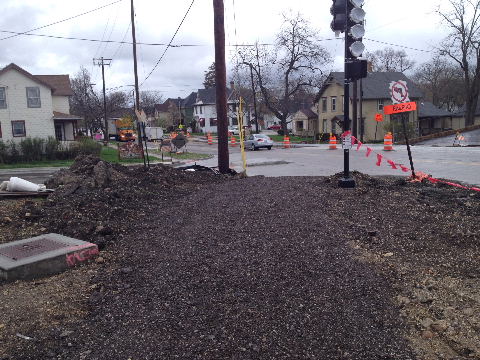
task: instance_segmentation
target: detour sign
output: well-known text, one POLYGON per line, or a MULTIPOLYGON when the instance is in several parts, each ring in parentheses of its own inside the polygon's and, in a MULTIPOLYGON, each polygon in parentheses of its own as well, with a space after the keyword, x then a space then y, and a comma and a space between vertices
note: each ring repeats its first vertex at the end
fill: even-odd
POLYGON ((376 114, 375 115, 375 119, 377 122, 381 122, 385 119, 383 119, 383 115, 379 113, 378 113, 376 114))
POLYGON ((393 114, 405 112, 414 111, 417 109, 416 102, 406 102, 408 103, 404 103, 389 105, 384 106, 384 114, 388 115, 393 114))

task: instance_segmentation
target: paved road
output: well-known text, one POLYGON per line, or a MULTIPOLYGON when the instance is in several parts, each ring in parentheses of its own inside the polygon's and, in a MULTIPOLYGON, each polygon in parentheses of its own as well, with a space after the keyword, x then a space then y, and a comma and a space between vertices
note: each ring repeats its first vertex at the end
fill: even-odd
MULTIPOLYGON (((249 165, 248 175, 262 175, 271 177, 282 176, 319 176, 330 175, 343 171, 343 151, 339 149, 334 151, 328 150, 328 145, 318 145, 314 146, 305 146, 291 149, 275 148, 271 150, 247 151, 247 161, 249 165)), ((421 146, 417 145, 412 148, 415 169, 428 173, 437 178, 443 178, 461 181, 474 185, 480 186, 480 147, 443 147, 421 146)), ((365 148, 358 151, 352 150, 350 158, 351 169, 372 175, 405 175, 399 170, 394 170, 387 164, 385 158, 409 167, 409 162, 405 146, 395 146, 395 150, 391 152, 384 152, 382 145, 370 145, 374 151, 367 159, 365 148), (377 152, 385 157, 380 167, 376 166, 377 152)), ((50 174, 58 170, 58 168, 38 168, 34 169, 22 169, 0 170, 0 180, 6 180, 11 176, 17 176, 38 183, 44 182, 50 174)), ((217 154, 217 145, 210 146, 205 143, 192 142, 188 146, 188 151, 198 153, 217 154)), ((241 171, 242 164, 240 150, 236 148, 230 148, 230 159, 231 167, 241 171)), ((204 161, 196 161, 197 163, 212 167, 218 165, 217 157, 204 161)))
MULTIPOLYGON (((265 150, 253 152, 247 151, 247 162, 251 165, 248 169, 248 175, 281 176, 307 176, 330 175, 343 171, 343 151, 339 149, 332 151, 325 145, 288 149, 275 149, 271 151, 265 150)), ((428 173, 435 177, 456 180, 475 185, 480 185, 480 148, 470 147, 443 147, 413 146, 412 151, 415 169, 428 173)), ((369 158, 365 157, 366 153, 364 147, 358 151, 352 150, 350 157, 351 169, 372 175, 404 175, 400 170, 393 170, 386 162, 386 158, 409 167, 409 161, 406 146, 395 146, 395 150, 390 152, 383 152, 383 146, 377 145, 370 145, 373 151, 369 158), (384 156, 381 166, 376 166, 377 154, 384 156)), ((239 170, 242 164, 240 154, 237 150, 230 154, 231 166, 239 170)), ((206 161, 198 162, 207 166, 217 166, 217 158, 206 161)))
MULTIPOLYGON (((462 141, 461 144, 467 146, 480 146, 480 129, 479 129, 468 132, 461 133, 465 137, 465 141, 462 141)), ((448 136, 436 139, 428 140, 417 144, 419 145, 438 146, 452 146, 454 142, 455 135, 450 135, 452 136, 448 136)))

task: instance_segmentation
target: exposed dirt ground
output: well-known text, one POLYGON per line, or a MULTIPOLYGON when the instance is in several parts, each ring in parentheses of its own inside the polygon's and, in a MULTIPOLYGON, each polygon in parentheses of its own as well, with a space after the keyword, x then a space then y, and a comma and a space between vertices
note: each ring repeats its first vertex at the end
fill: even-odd
POLYGON ((103 250, 95 262, 49 278, 0 284, 0 359, 288 359, 480 359, 480 272, 479 225, 480 194, 431 184, 408 183, 398 178, 378 178, 356 173, 357 187, 352 190, 338 189, 335 178, 249 178, 227 177, 203 172, 187 173, 158 165, 145 174, 142 169, 112 166, 87 157, 57 176, 49 186, 62 186, 46 200, 2 200, 0 206, 1 233, 0 243, 46 232, 56 232, 97 243, 103 250))

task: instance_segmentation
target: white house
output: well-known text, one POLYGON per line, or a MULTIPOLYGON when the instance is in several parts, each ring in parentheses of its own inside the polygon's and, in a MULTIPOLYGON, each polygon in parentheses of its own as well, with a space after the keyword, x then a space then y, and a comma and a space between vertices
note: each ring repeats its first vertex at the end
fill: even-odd
MULTIPOLYGON (((217 132, 216 94, 216 88, 212 88, 208 89, 198 89, 196 101, 193 105, 193 114, 194 118, 197 122, 201 132, 206 133, 210 132, 215 133, 217 132)), ((228 118, 228 126, 238 125, 237 113, 238 100, 234 99, 234 92, 232 88, 227 88, 227 102, 229 110, 227 114, 228 118)))
POLYGON ((69 96, 73 95, 68 75, 33 75, 13 63, 0 70, 0 140, 16 140, 28 137, 35 137, 46 138, 50 136, 55 137, 59 140, 64 141, 74 140, 77 129, 77 121, 82 118, 70 114, 69 101, 69 96))

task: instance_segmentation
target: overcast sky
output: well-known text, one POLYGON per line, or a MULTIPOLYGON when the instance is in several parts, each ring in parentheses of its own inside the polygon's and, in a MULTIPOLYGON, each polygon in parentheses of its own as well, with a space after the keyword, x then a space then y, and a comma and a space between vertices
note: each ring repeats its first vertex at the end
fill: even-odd
MULTIPOLYGON (((106 0, 61 1, 57 0, 2 0, 3 12, 0 21, 1 40, 0 65, 4 66, 12 62, 34 74, 69 74, 72 78, 82 65, 90 71, 97 88, 101 89, 101 69, 92 65, 92 58, 113 58, 111 66, 106 68, 106 87, 127 86, 121 89, 128 90, 133 82, 132 46, 73 40, 67 40, 23 35, 5 39, 1 39, 12 35, 4 31, 22 32, 86 12, 115 1, 106 0)), ((144 81, 165 49, 164 46, 138 45, 138 72, 142 90, 159 90, 167 97, 187 96, 190 92, 202 87, 204 72, 214 59, 213 34, 213 11, 212 0, 196 0, 178 33, 173 43, 199 45, 195 47, 169 48, 164 58, 149 78, 144 81)), ((443 27, 435 10, 439 5, 446 9, 447 0, 366 0, 364 8, 367 22, 365 38, 377 41, 364 40, 367 51, 373 51, 387 46, 380 41, 422 50, 403 49, 418 63, 428 61, 432 55, 431 50, 447 35, 447 29, 443 27)), ((252 43, 258 40, 263 43, 271 43, 281 24, 281 13, 289 11, 298 12, 308 19, 323 39, 333 39, 334 35, 330 28, 331 17, 330 12, 331 0, 225 0, 226 44, 252 43)), ((130 18, 130 1, 123 0, 103 9, 54 25, 37 30, 31 33, 68 37, 122 41, 131 41, 130 18)), ((148 43, 168 43, 188 8, 192 0, 155 1, 149 0, 135 0, 137 41, 148 43)), ((331 69, 341 70, 343 47, 341 40, 325 40, 324 45, 336 59, 331 69)), ((227 45, 227 61, 235 48, 227 45)))

